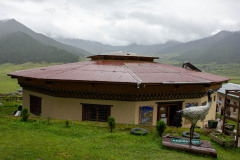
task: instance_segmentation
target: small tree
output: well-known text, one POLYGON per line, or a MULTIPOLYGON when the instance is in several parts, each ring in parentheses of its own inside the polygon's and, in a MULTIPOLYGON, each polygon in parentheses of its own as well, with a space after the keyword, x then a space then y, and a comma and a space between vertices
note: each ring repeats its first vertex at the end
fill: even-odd
POLYGON ((111 132, 112 132, 116 125, 115 118, 111 116, 109 116, 108 119, 108 124, 111 132))
POLYGON ((166 128, 166 123, 162 120, 161 120, 157 122, 156 129, 159 135, 162 137, 162 135, 164 132, 166 128))
POLYGON ((65 123, 66 127, 68 128, 70 124, 70 120, 66 120, 65 123))
POLYGON ((47 120, 47 124, 50 125, 51 123, 50 124, 51 119, 48 115, 47 120))
POLYGON ((28 110, 28 108, 23 108, 22 113, 22 121, 26 121, 25 122, 29 120, 30 113, 29 115, 28 110))

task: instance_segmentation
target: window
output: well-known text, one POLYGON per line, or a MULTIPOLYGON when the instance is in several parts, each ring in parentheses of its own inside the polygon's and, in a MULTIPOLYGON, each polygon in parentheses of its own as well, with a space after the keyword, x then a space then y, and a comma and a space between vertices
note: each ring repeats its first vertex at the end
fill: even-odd
POLYGON ((109 115, 110 117, 110 111, 111 107, 110 105, 106 105, 90 104, 83 104, 83 111, 82 113, 83 121, 92 121, 107 122, 109 115))
POLYGON ((41 113, 41 97, 37 97, 37 96, 30 95, 30 113, 35 114, 33 115, 39 116, 41 113))
POLYGON ((222 101, 222 97, 219 97, 219 100, 222 101))
POLYGON ((152 125, 153 110, 153 107, 143 106, 144 107, 140 107, 140 114, 139 118, 140 124, 147 124, 152 125))

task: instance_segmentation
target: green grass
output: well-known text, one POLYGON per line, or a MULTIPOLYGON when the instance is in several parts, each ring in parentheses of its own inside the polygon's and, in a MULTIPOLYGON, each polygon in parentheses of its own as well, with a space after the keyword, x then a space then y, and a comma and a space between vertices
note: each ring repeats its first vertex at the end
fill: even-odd
MULTIPOLYGON (((191 159, 203 160, 212 158, 207 156, 197 155, 179 151, 166 149, 161 146, 161 138, 156 133, 154 127, 145 127, 149 132, 149 134, 145 136, 136 136, 130 134, 130 129, 137 126, 123 125, 118 124, 113 133, 110 133, 107 123, 82 122, 74 121, 70 121, 69 127, 66 127, 65 120, 50 120, 50 124, 47 119, 38 118, 32 119, 27 122, 22 122, 20 118, 5 116, 0 116, 0 143, 1 141, 0 150, 0 159, 16 159, 20 160, 25 159, 43 159, 45 160, 66 159, 128 159, 176 159, 180 160, 191 159)), ((230 160, 239 159, 240 153, 240 149, 231 148, 233 149, 224 148, 215 143, 211 142, 213 146, 218 152, 218 159, 223 159, 230 160)), ((167 128, 166 130, 166 134, 179 135, 187 129, 167 128)), ((210 140, 208 133, 200 129, 195 129, 201 135, 201 139, 210 140)), ((0 111, 3 107, 3 106, 0 106, 0 111)), ((12 107, 9 103, 8 107, 12 107)), ((5 110, 8 106, 4 106, 5 110)), ((15 107, 9 109, 11 110, 15 107)))
MULTIPOLYGON (((223 64, 212 62, 214 63, 204 64, 192 64, 194 65, 201 70, 205 72, 213 74, 227 77, 232 79, 228 82, 233 83, 240 84, 240 63, 229 63, 223 64)), ((160 60, 159 58, 158 62, 166 64, 169 64, 181 67, 183 63, 183 61, 173 60, 170 58, 178 56, 176 55, 178 54, 169 54, 165 55, 161 55, 160 60)))
POLYGON ((204 71, 210 73, 214 74, 228 77, 232 79, 232 80, 228 81, 231 83, 235 83, 240 84, 240 63, 233 63, 223 64, 212 63, 208 64, 201 64, 195 65, 204 71))
POLYGON ((28 69, 41 67, 53 65, 55 65, 58 63, 31 63, 29 62, 27 63, 17 65, 11 64, 1 64, 0 67, 0 93, 16 92, 17 89, 20 89, 20 86, 18 84, 17 79, 11 79, 11 77, 6 74, 15 71, 28 69))
POLYGON ((0 102, 2 105, 1 107, 0 105, 0 116, 9 115, 10 115, 15 111, 17 110, 18 106, 23 102, 19 101, 21 102, 13 102, 2 100, 0 102))

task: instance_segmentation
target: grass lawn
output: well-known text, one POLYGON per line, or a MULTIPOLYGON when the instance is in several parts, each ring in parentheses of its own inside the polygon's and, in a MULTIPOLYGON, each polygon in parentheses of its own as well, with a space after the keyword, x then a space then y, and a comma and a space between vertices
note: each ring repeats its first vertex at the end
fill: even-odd
MULTIPOLYGON (((65 121, 61 120, 50 120, 50 124, 47 119, 36 118, 24 123, 18 118, 7 116, 3 116, 14 111, 17 107, 16 103, 12 104, 4 102, 4 107, 0 105, 0 111, 1 115, 0 120, 0 159, 19 159, 17 160, 25 159, 27 160, 32 159, 36 160, 37 159, 51 160, 58 159, 124 159, 167 159, 165 160, 174 159, 182 160, 189 159, 212 159, 211 157, 191 154, 184 152, 180 152, 175 150, 171 150, 161 147, 161 138, 157 136, 154 127, 147 127, 150 133, 146 136, 136 136, 130 134, 130 129, 135 126, 121 125, 118 124, 113 133, 110 133, 106 123, 82 122, 72 121, 69 127, 66 127, 65 121)), ((212 142, 213 147, 218 151, 218 159, 223 159, 230 160, 239 159, 240 155, 240 149, 232 149, 224 148, 212 142)), ((185 129, 167 128, 168 133, 180 135, 185 129)), ((210 140, 207 133, 200 129, 195 129, 200 134, 202 139, 210 140)))
MULTIPOLYGON (((240 84, 240 63, 230 63, 222 64, 214 62, 206 64, 192 64, 194 65, 201 70, 205 72, 213 74, 228 77, 232 79, 228 82, 233 83, 240 84)), ((172 60, 171 58, 179 55, 175 54, 168 54, 166 55, 161 55, 160 59, 158 60, 157 61, 161 63, 174 65, 177 66, 181 67, 183 63, 182 61, 172 60)))
POLYGON ((57 63, 35 63, 27 62, 29 63, 20 64, 18 65, 12 64, 6 63, 8 64, 0 64, 0 93, 16 92, 17 89, 20 89, 20 86, 18 84, 17 79, 11 79, 11 77, 6 74, 15 71, 28 69, 42 67, 54 65, 57 65, 57 63))

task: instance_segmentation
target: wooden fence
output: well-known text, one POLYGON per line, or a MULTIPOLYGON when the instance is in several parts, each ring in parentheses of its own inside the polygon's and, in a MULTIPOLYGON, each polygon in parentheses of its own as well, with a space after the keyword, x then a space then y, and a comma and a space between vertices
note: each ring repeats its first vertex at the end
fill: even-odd
POLYGON ((24 98, 20 95, 16 96, 7 94, 0 94, 0 100, 5 100, 12 101, 16 101, 16 102, 21 100, 24 98))
POLYGON ((238 147, 238 139, 240 131, 240 90, 225 90, 225 100, 223 112, 223 126, 222 133, 225 133, 226 129, 226 127, 225 123, 228 119, 229 120, 236 122, 237 126, 237 130, 236 133, 232 132, 230 133, 235 136, 236 136, 235 138, 236 142, 235 143, 236 147, 238 147), (239 101, 239 104, 238 105, 234 105, 227 102, 228 96, 231 96, 229 95, 234 95, 238 97, 239 101), (234 108, 238 110, 237 113, 237 118, 229 117, 231 116, 227 114, 227 110, 230 110, 230 108, 234 108))

